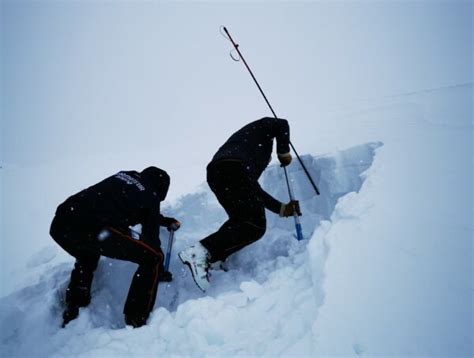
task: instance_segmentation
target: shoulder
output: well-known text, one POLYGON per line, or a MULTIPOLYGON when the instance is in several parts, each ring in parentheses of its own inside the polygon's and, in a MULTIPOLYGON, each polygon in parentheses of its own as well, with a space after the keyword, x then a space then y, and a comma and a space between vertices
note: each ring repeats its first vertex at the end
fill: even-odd
POLYGON ((115 179, 120 181, 124 184, 134 186, 141 192, 146 191, 145 186, 138 172, 134 171, 121 171, 119 172, 113 176, 115 179))

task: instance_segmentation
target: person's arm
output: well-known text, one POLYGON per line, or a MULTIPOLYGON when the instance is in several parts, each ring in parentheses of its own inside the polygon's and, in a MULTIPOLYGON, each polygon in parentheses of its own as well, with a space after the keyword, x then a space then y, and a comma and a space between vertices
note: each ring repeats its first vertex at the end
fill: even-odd
POLYGON ((155 248, 160 248, 161 244, 159 236, 160 218, 160 206, 159 201, 151 207, 143 210, 141 222, 142 226, 142 231, 141 240, 155 248))
POLYGON ((264 203, 265 208, 277 214, 280 214, 281 210, 281 208, 283 204, 265 191, 257 182, 259 194, 262 199, 264 203))
POLYGON ((277 144, 277 152, 278 158, 282 166, 286 166, 290 164, 292 160, 292 157, 290 151, 290 131, 288 121, 283 119, 279 119, 275 126, 275 136, 277 144))
POLYGON ((299 216, 303 215, 300 210, 299 201, 293 200, 286 204, 283 203, 274 198, 259 186, 260 195, 264 202, 265 208, 277 214, 281 217, 288 217, 293 216, 295 212, 299 216))
POLYGON ((278 155, 284 155, 290 153, 290 130, 288 122, 286 119, 266 117, 262 119, 270 126, 269 130, 271 135, 275 138, 277 143, 276 147, 278 155))
POLYGON ((291 164, 292 158, 290 151, 290 130, 289 126, 288 121, 284 119, 266 117, 262 119, 266 124, 268 126, 270 135, 276 139, 276 146, 278 158, 283 167, 291 164))

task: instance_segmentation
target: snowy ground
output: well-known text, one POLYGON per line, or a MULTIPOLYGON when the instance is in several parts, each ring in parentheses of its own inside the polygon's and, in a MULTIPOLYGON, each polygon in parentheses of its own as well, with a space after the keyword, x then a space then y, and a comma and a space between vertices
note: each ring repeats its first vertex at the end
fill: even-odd
MULTIPOLYGON (((93 286, 93 302, 65 329, 60 329, 61 299, 73 261, 52 244, 31 257, 18 280, 20 288, 0 299, 1 351, 3 356, 87 356, 176 355, 259 356, 398 355, 471 356, 473 331, 472 222, 472 134, 472 84, 443 89, 352 104, 346 108, 314 118, 314 147, 329 153, 306 155, 304 159, 319 186, 322 196, 315 197, 298 164, 291 164, 290 173, 304 213, 302 220, 306 241, 295 241, 292 219, 280 219, 268 213, 268 229, 264 238, 230 258, 229 272, 214 271, 211 290, 205 295, 200 292, 175 255, 171 264, 175 281, 160 286, 156 305, 148 326, 135 330, 124 326, 121 310, 135 266, 106 258, 101 260, 93 286)), ((164 213, 182 219, 183 227, 177 234, 175 252, 210 233, 222 223, 226 216, 204 184, 201 189, 165 206, 164 213)), ((262 179, 263 187, 282 200, 287 200, 281 169, 275 166, 268 169, 262 179)))

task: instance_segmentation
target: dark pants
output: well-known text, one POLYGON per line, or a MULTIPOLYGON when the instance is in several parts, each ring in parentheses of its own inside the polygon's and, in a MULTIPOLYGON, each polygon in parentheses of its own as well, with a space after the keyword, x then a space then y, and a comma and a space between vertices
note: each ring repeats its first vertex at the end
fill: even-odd
POLYGON ((129 261, 140 264, 133 277, 124 308, 124 314, 145 322, 153 308, 157 293, 159 273, 163 263, 163 254, 159 248, 155 248, 135 239, 118 229, 109 227, 102 228, 96 225, 85 222, 80 223, 70 214, 57 213, 52 223, 50 232, 52 237, 63 249, 76 258, 76 262, 71 273, 71 279, 66 294, 66 304, 70 306, 82 307, 87 306, 90 301, 90 291, 94 273, 101 255, 117 259, 129 261))
POLYGON ((209 165, 207 171, 207 180, 210 187, 216 196, 219 202, 224 208, 230 218, 221 226, 219 230, 202 240, 201 243, 209 252, 211 256, 210 262, 215 262, 220 260, 224 260, 229 256, 237 251, 261 238, 264 234, 266 230, 266 223, 264 203, 259 193, 259 184, 249 176, 242 163, 237 161, 222 161, 209 165))

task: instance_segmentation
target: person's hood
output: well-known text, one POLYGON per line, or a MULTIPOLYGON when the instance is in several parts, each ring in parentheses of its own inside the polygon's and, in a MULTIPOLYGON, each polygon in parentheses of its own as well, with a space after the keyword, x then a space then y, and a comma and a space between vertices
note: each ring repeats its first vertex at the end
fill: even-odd
POLYGON ((164 200, 167 194, 169 188, 170 182, 170 178, 166 171, 163 170, 156 167, 150 166, 142 171, 140 174, 141 178, 154 187, 160 199, 160 202, 164 200))

